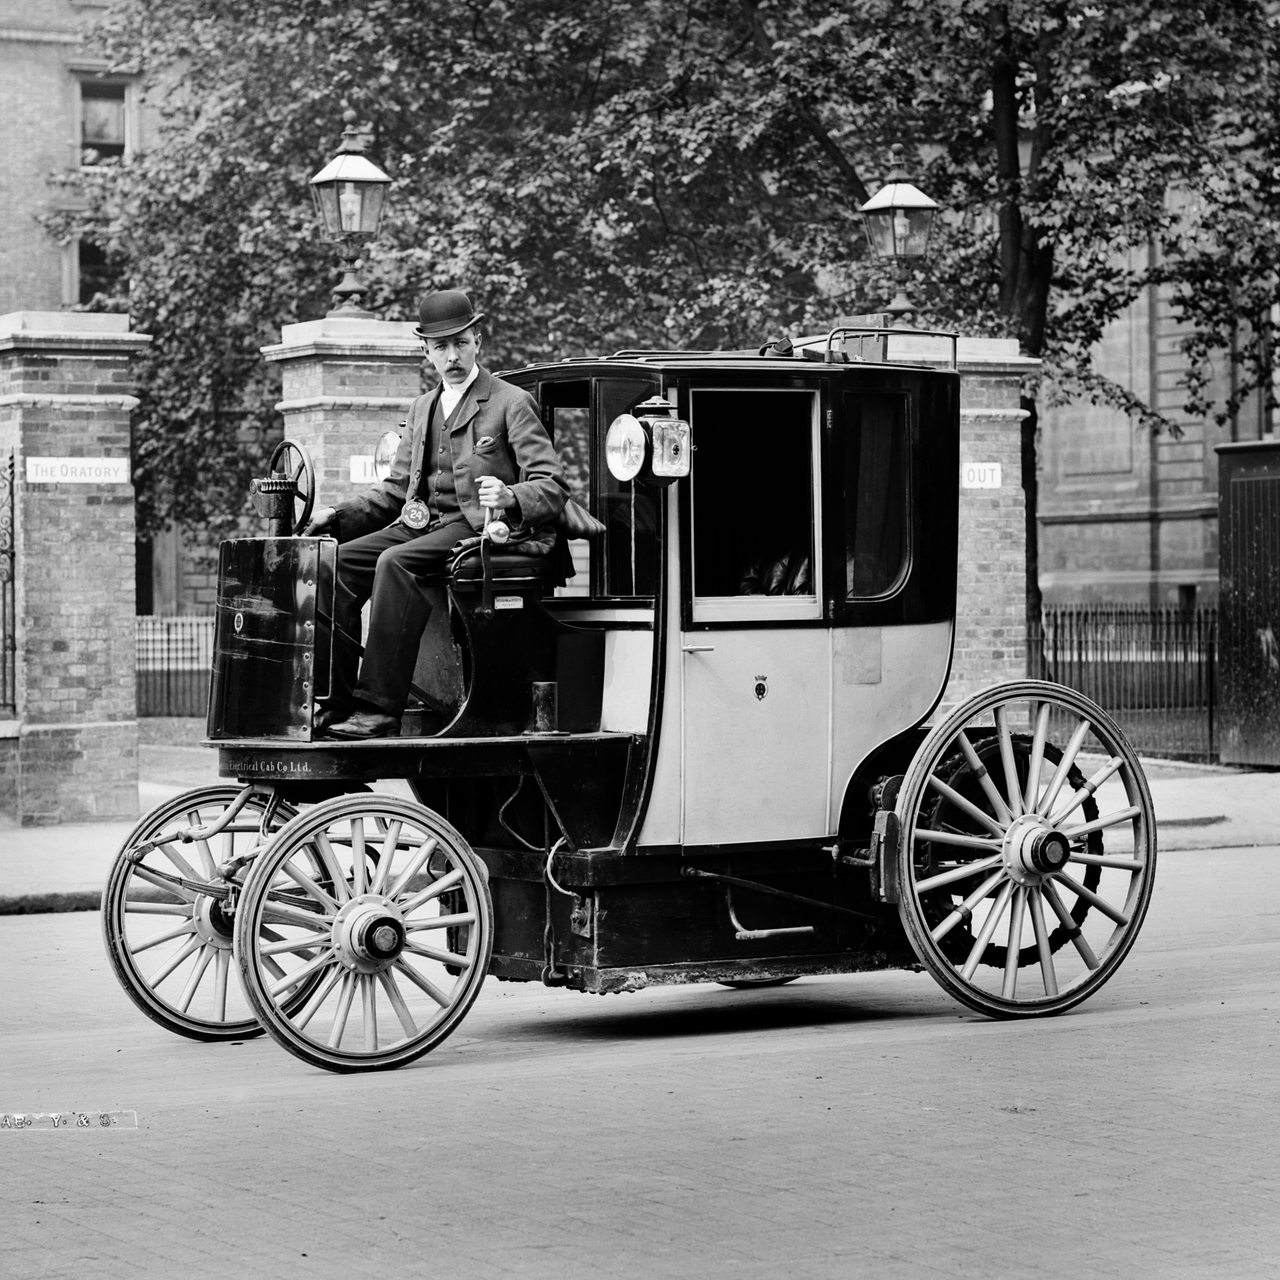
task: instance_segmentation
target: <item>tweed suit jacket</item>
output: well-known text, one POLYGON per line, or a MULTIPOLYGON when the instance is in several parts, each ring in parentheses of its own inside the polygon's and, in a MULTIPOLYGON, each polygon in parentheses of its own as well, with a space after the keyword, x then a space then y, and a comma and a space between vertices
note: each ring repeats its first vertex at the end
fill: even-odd
MULTIPOLYGON (((515 492, 517 508, 506 513, 514 541, 530 552, 549 550, 554 542, 554 523, 569 496, 558 456, 542 423, 532 395, 482 368, 458 407, 448 433, 457 497, 462 513, 477 533, 484 527, 484 511, 478 500, 478 482, 487 475, 497 476, 515 492)), ((417 494, 427 467, 425 456, 431 416, 443 388, 439 387, 413 401, 388 479, 336 505, 340 541, 348 541, 398 520, 408 496, 417 494)))

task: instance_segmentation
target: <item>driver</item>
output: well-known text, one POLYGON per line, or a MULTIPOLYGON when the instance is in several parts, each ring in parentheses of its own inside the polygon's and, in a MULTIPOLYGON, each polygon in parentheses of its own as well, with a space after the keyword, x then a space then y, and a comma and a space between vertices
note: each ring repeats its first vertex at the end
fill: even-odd
POLYGON ((467 293, 449 289, 429 294, 421 303, 416 333, 441 381, 438 387, 413 401, 388 479, 334 506, 318 510, 304 532, 306 536, 331 535, 339 540, 334 603, 334 648, 330 698, 317 714, 316 727, 336 739, 365 739, 398 735, 420 643, 432 609, 422 581, 443 574, 455 544, 483 530, 487 509, 503 512, 512 532, 507 547, 533 555, 547 554, 555 543, 554 523, 568 497, 560 461, 530 395, 478 365, 483 314, 474 311, 467 293), (370 601, 369 636, 357 677, 361 609, 370 601))

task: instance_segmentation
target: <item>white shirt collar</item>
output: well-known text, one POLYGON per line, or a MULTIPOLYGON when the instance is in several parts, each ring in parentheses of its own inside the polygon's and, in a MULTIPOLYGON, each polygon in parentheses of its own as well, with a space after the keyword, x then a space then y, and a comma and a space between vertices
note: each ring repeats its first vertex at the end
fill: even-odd
POLYGON ((464 396, 467 390, 477 378, 479 373, 479 367, 477 363, 472 368, 470 373, 464 383, 458 386, 444 382, 442 388, 440 405, 443 417, 447 418, 456 408, 464 396))

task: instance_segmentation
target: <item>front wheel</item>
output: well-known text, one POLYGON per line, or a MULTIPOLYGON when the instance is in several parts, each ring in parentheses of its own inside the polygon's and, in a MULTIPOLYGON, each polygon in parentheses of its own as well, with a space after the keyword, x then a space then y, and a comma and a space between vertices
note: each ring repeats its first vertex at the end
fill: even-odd
POLYGON ((1112 718, 1084 695, 1050 683, 1025 680, 985 690, 958 707, 929 732, 908 769, 898 796, 900 914, 910 942, 924 966, 954 998, 991 1017, 1025 1017, 1060 1013, 1087 998, 1110 978, 1133 945, 1149 905, 1157 857, 1153 803, 1138 758, 1112 718))
POLYGON ((172 1032, 202 1041, 238 1040, 261 1034, 261 1028, 231 975, 233 922, 225 889, 234 889, 244 871, 233 871, 231 880, 224 879, 221 868, 241 866, 264 841, 265 835, 297 812, 261 793, 244 798, 244 788, 231 783, 193 789, 163 803, 140 820, 125 840, 110 869, 102 896, 102 920, 105 948, 113 970, 123 989, 145 1015, 172 1032), (215 835, 205 837, 192 835, 220 823, 235 804, 241 806, 231 822, 215 835), (220 890, 217 894, 192 887, 202 882, 220 890))
POLYGON ((492 908, 485 868, 460 833, 430 809, 401 798, 372 794, 344 796, 319 804, 282 828, 255 862, 236 914, 235 947, 246 995, 268 1033, 296 1057, 336 1073, 388 1069, 413 1061, 438 1045, 456 1028, 476 998, 487 972, 492 946, 492 908))

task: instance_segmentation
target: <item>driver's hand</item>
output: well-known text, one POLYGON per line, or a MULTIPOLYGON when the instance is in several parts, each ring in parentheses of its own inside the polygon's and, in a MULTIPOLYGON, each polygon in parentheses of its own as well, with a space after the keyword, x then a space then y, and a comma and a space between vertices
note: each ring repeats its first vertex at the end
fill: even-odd
POLYGON ((516 504, 516 495, 512 489, 496 476, 489 475, 481 478, 478 484, 478 495, 481 506, 492 509, 508 509, 516 504))
POLYGON ((331 536, 336 535, 337 523, 337 509, 331 506, 318 509, 314 512, 310 521, 303 531, 303 536, 310 537, 321 536, 327 533, 331 536))

